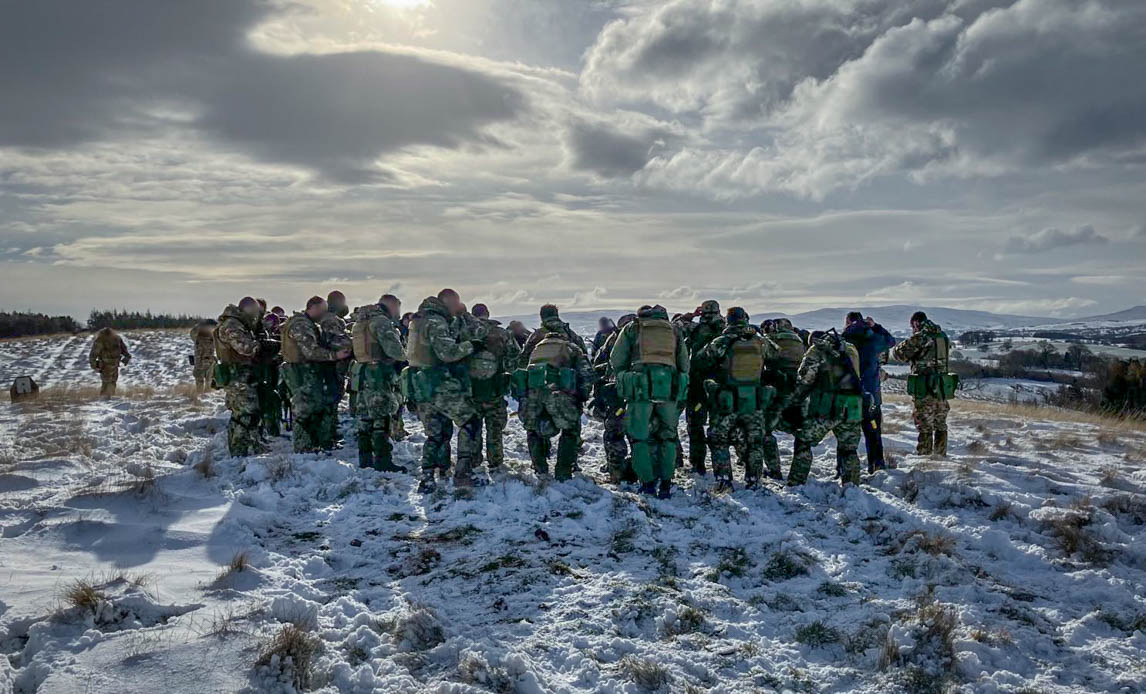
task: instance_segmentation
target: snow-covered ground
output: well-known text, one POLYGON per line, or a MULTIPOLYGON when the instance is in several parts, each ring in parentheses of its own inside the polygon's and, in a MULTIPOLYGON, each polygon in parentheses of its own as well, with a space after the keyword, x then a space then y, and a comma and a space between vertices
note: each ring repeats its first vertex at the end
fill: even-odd
MULTIPOLYGON (((99 374, 89 369, 88 360, 94 333, 81 333, 77 335, 19 339, 0 341, 0 384, 7 388, 17 376, 32 376, 40 386, 100 387, 99 374)), ((192 352, 192 345, 186 330, 124 331, 122 335, 132 356, 130 363, 121 368, 119 384, 124 387, 143 386, 158 388, 167 388, 192 379, 188 357, 192 352)))
MULTIPOLYGON (((290 692, 296 669, 260 652, 285 623, 298 623, 315 648, 307 688, 325 692, 931 692, 1136 692, 1146 690, 1146 432, 1056 412, 957 402, 948 461, 915 457, 909 404, 893 396, 886 405, 885 436, 898 468, 877 474, 843 495, 831 480, 835 458, 827 445, 817 448, 813 482, 795 491, 777 486, 719 496, 686 476, 671 500, 648 499, 600 484, 600 426, 587 421, 581 476, 569 483, 536 480, 527 470, 523 430, 511 419, 507 445, 513 471, 481 490, 418 496, 413 477, 358 470, 353 438, 332 457, 292 455, 284 438, 270 454, 244 460, 226 458, 220 394, 197 400, 160 390, 153 398, 0 407, 0 651, 0 692, 290 692), (84 607, 70 607, 64 597, 79 579, 95 584, 84 607), (242 551, 250 565, 228 574, 224 568, 242 551)), ((40 363, 58 384, 92 377, 70 343, 43 342, 34 360, 20 343, 0 344, 6 378, 40 363)), ((189 379, 185 337, 155 338, 154 365, 135 337, 139 383, 175 383, 189 379)), ((410 419, 411 438, 397 445, 397 460, 412 467, 423 435, 410 419)))

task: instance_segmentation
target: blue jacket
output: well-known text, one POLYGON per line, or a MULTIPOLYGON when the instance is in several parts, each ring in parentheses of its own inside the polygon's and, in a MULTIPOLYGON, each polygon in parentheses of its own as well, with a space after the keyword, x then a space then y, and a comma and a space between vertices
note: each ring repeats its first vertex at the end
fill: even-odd
POLYGON ((860 357, 861 387, 864 392, 876 395, 880 394, 880 380, 879 376, 880 366, 879 356, 890 349, 896 343, 895 339, 888 331, 878 324, 873 327, 868 327, 863 321, 857 321, 844 330, 842 334, 843 338, 856 347, 860 357))

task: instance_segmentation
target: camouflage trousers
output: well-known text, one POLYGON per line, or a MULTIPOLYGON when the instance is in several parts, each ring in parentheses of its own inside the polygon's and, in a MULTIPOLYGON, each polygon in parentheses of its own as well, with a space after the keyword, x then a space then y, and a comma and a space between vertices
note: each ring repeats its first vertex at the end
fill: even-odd
POLYGON ((711 449, 715 477, 719 479, 732 479, 730 444, 735 440, 738 458, 746 466, 745 481, 758 480, 761 474, 764 454, 764 434, 765 418, 762 410, 748 414, 713 414, 707 433, 707 440, 711 449))
POLYGON ((101 382, 100 396, 104 398, 110 397, 115 395, 117 386, 119 371, 119 363, 111 365, 101 365, 99 371, 101 382))
POLYGON ((216 359, 196 359, 193 369, 193 375, 195 382, 197 392, 205 392, 212 383, 213 379, 213 374, 216 363, 216 359))
POLYGON ((679 440, 678 427, 680 411, 676 402, 630 402, 625 405, 624 428, 629 440, 633 468, 641 482, 650 482, 659 479, 667 481, 672 479, 677 457, 679 440))
POLYGON ((475 401, 475 406, 479 422, 475 444, 478 456, 477 464, 480 464, 483 441, 483 427, 484 433, 485 462, 490 470, 500 468, 504 463, 504 434, 508 421, 507 402, 503 397, 492 401, 475 401))
POLYGON ((770 477, 774 479, 782 479, 782 471, 777 441, 775 435, 776 430, 795 436, 802 426, 804 417, 803 413, 802 402, 793 404, 788 403, 788 398, 778 398, 774 402, 780 403, 768 409, 765 415, 765 431, 763 437, 763 461, 770 477))
MULTIPOLYGON (((426 440, 423 445, 421 464, 423 476, 432 475, 436 469, 440 477, 445 477, 449 470, 451 453, 450 444, 454 429, 454 421, 429 403, 420 403, 417 408, 417 415, 423 426, 426 440)), ((481 421, 476 414, 458 427, 458 459, 454 475, 455 479, 463 479, 472 476, 476 461, 480 455, 480 431, 481 421)))
POLYGON ((534 470, 539 474, 547 474, 549 469, 548 460, 551 450, 551 438, 560 433, 554 475, 557 480, 571 479, 580 444, 581 416, 581 403, 571 394, 554 390, 529 392, 519 405, 519 418, 527 432, 527 442, 534 470))
POLYGON ((315 365, 321 376, 324 405, 322 409, 320 425, 323 439, 330 441, 330 448, 339 439, 338 422, 338 408, 345 390, 346 371, 342 367, 343 362, 322 362, 315 365))
POLYGON ((626 459, 629 453, 628 443, 624 431, 624 423, 623 416, 618 414, 616 408, 606 414, 603 424, 603 446, 606 460, 609 471, 610 479, 615 482, 621 480, 625 475, 626 459))
POLYGON ((846 422, 836 419, 808 418, 796 434, 793 459, 788 478, 788 485, 804 484, 807 480, 811 469, 813 459, 812 448, 820 443, 829 433, 833 433, 836 439, 836 450, 837 466, 841 469, 843 483, 859 484, 860 478, 860 462, 857 451, 862 435, 860 422, 846 422))
POLYGON ((258 395, 260 406, 260 428, 266 436, 279 436, 281 432, 280 420, 281 416, 282 404, 278 391, 278 366, 264 364, 256 367, 259 379, 258 386, 258 395))
POLYGON ((950 404, 947 400, 934 397, 926 397, 914 399, 913 418, 918 431, 916 453, 922 455, 936 454, 945 456, 947 448, 947 417, 950 410, 950 404))
POLYGON ((703 377, 696 373, 690 381, 690 385, 685 415, 689 440, 689 461, 694 472, 701 473, 705 472, 706 448, 706 433, 705 429, 710 417, 707 394, 703 388, 703 377))
POLYGON ((230 413, 227 432, 228 448, 230 456, 244 456, 256 453, 261 449, 258 427, 259 421, 259 404, 257 388, 249 367, 233 367, 232 381, 225 388, 225 404, 230 413))
POLYGON ((292 443, 295 452, 312 452, 320 450, 331 450, 334 444, 328 424, 329 406, 329 398, 326 392, 324 374, 313 364, 287 364, 283 365, 284 375, 291 392, 291 408, 293 415, 292 443))

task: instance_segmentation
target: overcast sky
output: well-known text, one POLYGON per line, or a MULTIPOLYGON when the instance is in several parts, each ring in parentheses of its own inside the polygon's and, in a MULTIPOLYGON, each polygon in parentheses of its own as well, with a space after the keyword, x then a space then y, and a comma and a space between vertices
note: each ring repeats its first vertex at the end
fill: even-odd
POLYGON ((1142 0, 332 0, 5 0, 0 15, 0 307, 87 315, 89 308, 117 306, 209 314, 249 293, 296 310, 308 296, 340 287, 356 305, 393 290, 410 306, 446 284, 502 315, 529 312, 547 300, 568 308, 630 309, 653 299, 681 311, 710 296, 758 311, 909 303, 1038 315, 1079 316, 1146 303, 1146 7, 1142 0))

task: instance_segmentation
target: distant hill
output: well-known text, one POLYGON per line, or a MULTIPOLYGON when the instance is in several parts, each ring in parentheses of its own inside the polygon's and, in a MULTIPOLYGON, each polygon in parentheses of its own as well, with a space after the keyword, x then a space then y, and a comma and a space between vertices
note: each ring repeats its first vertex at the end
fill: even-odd
POLYGON ((1082 323, 1105 322, 1140 321, 1146 321, 1146 306, 1140 305, 1119 312, 1063 321, 1058 321, 1064 323, 1082 323))

